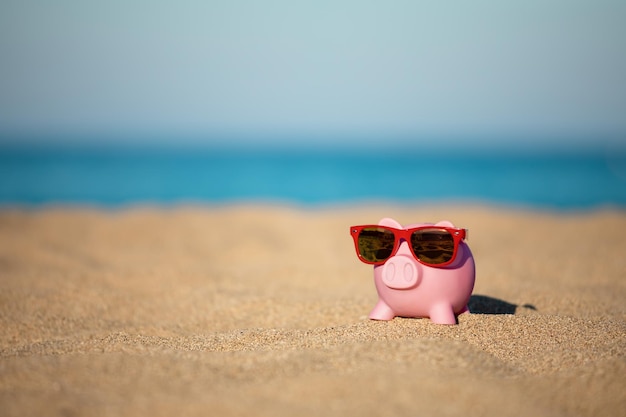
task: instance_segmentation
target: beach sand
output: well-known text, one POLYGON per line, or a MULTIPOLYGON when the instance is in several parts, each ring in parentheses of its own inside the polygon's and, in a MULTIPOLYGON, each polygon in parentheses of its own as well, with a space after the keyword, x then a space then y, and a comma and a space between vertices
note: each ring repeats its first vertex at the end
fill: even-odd
POLYGON ((241 204, 232 206, 131 207, 113 210, 53 207, 30 210, 0 209, 0 416, 169 416, 173 415, 224 416, 620 416, 626 415, 626 212, 608 209, 563 214, 491 206, 419 206, 368 205, 310 209, 286 206, 241 204), (377 300, 371 267, 357 260, 348 227, 373 222, 388 216, 406 223, 447 219, 470 230, 469 244, 477 265, 477 278, 469 314, 461 315, 457 326, 435 325, 427 319, 397 318, 386 323, 366 319, 377 300))

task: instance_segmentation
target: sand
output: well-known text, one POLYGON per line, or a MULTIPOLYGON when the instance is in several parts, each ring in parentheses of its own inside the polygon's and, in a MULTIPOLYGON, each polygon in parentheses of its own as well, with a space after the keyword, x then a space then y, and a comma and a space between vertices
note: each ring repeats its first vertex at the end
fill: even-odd
POLYGON ((173 415, 260 416, 496 416, 626 416, 626 212, 609 208, 564 214, 499 207, 469 206, 397 206, 373 205, 309 209, 286 206, 240 204, 233 206, 130 207, 114 210, 87 208, 46 207, 33 210, 5 208, 0 211, 0 416, 169 416, 173 415), (370 266, 358 262, 348 230, 349 225, 375 222, 388 215, 403 223, 447 219, 470 230, 469 243, 477 264, 477 279, 469 314, 460 316, 458 326, 435 325, 427 319, 397 318, 386 323, 366 319, 377 299, 370 266))

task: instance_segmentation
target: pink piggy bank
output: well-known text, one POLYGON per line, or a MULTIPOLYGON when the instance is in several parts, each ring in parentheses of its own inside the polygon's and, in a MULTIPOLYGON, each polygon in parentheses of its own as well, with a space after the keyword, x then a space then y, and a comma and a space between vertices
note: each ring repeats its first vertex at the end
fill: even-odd
POLYGON ((435 224, 421 223, 409 225, 404 227, 391 218, 384 218, 376 225, 353 226, 350 230, 359 259, 365 263, 374 265, 374 282, 380 299, 369 315, 370 320, 390 320, 396 317, 429 317, 432 322, 440 324, 457 324, 457 315, 469 312, 468 305, 475 281, 475 266, 472 254, 465 241, 468 237, 466 229, 456 228, 451 222, 442 221, 435 224))

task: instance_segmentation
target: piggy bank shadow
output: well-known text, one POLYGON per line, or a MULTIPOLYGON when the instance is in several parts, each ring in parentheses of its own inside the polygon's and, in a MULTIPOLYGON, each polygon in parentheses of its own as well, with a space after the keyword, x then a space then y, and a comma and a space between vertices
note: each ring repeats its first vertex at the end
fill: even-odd
POLYGON ((525 304, 521 306, 507 302, 503 300, 483 295, 471 295, 468 305, 471 314, 488 314, 492 315, 511 314, 515 314, 518 308, 522 308, 536 311, 537 309, 533 304, 525 304))

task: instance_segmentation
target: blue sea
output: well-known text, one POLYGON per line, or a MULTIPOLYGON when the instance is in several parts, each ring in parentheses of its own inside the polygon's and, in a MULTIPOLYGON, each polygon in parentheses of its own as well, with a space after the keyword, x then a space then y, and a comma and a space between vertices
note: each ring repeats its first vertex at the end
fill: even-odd
POLYGON ((79 147, 6 147, 0 147, 0 206, 89 205, 116 207, 132 204, 217 204, 247 202, 280 203, 310 206, 376 202, 391 203, 486 203, 533 208, 563 210, 590 209, 609 206, 626 209, 626 156, 602 152, 548 153, 482 152, 447 154, 414 149, 399 153, 364 151, 309 149, 258 149, 254 150, 197 148, 79 147))

